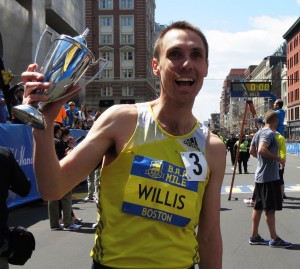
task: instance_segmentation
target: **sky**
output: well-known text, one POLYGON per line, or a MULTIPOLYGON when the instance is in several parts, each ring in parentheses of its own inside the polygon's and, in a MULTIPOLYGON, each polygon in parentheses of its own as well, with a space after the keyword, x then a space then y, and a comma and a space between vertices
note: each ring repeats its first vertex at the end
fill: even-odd
POLYGON ((209 43, 209 73, 199 94, 196 99, 193 111, 196 117, 202 121, 207 121, 210 117, 210 113, 220 113, 220 100, 223 83, 232 68, 247 68, 251 65, 258 65, 265 57, 273 54, 280 46, 284 41, 283 36, 295 22, 299 18, 300 10, 300 0, 247 0, 211 0, 207 1, 201 0, 156 0, 155 21, 160 24, 169 24, 178 20, 185 20, 194 24, 200 28, 204 33, 209 43))

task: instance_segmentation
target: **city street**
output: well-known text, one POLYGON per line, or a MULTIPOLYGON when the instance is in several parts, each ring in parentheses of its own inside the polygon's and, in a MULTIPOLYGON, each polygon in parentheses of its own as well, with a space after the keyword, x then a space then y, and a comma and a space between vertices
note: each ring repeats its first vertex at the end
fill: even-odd
MULTIPOLYGON (((245 205, 242 199, 251 197, 254 180, 254 173, 256 166, 256 160, 252 156, 249 161, 249 174, 235 174, 232 197, 228 200, 233 170, 228 157, 221 197, 222 202, 221 209, 221 221, 223 241, 223 269, 251 269, 255 268, 270 269, 300 269, 300 256, 297 252, 300 248, 300 184, 299 180, 300 164, 300 155, 288 155, 285 177, 287 198, 284 202, 284 209, 276 214, 276 225, 278 234, 285 240, 293 243, 293 247, 289 249, 275 249, 268 246, 251 246, 248 242, 251 231, 251 216, 252 208, 245 205)), ((28 228, 36 236, 36 248, 30 260, 22 268, 27 269, 38 269, 42 268, 53 269, 59 268, 64 269, 89 269, 91 264, 89 253, 94 241, 94 230, 91 225, 96 221, 96 205, 92 203, 86 203, 79 199, 72 202, 75 214, 83 218, 83 227, 79 232, 61 231, 50 231, 47 216, 47 207, 45 202, 37 202, 12 210, 10 218, 10 225, 22 225, 28 228)), ((269 238, 268 230, 264 218, 261 218, 260 233, 265 239, 269 238)), ((74 191, 74 196, 81 197, 86 191, 86 186, 82 185, 74 191)), ((10 268, 20 268, 19 266, 10 266, 10 268)))

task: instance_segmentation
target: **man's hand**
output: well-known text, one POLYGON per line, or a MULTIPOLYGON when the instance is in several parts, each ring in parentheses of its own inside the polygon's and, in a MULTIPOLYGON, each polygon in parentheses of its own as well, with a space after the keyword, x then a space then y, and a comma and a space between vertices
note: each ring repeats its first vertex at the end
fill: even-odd
POLYGON ((46 123, 53 123, 60 109, 67 101, 69 99, 78 94, 81 90, 80 86, 75 85, 69 89, 66 93, 67 97, 64 97, 58 100, 54 101, 49 100, 47 96, 47 92, 50 87, 50 83, 46 82, 43 82, 44 78, 44 75, 40 73, 35 71, 38 67, 37 64, 32 64, 28 66, 27 71, 23 72, 22 76, 24 88, 24 93, 23 104, 32 105, 30 106, 36 107, 37 103, 42 102, 47 104, 42 108, 42 112, 45 119, 46 123))

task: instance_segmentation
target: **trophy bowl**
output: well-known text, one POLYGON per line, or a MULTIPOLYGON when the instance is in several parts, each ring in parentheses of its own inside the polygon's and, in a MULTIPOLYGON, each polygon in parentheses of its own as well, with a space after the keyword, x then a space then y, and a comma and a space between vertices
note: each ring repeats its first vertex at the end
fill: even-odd
MULTIPOLYGON (((45 91, 37 89, 37 93, 44 94, 48 97, 48 101, 38 103, 36 107, 29 105, 19 105, 12 108, 12 110, 15 116, 24 123, 38 129, 46 129, 46 124, 42 112, 43 107, 48 103, 57 101, 72 94, 69 90, 85 73, 89 67, 101 63, 100 67, 96 74, 84 84, 86 85, 95 79, 107 65, 108 61, 102 57, 96 60, 92 52, 87 47, 85 38, 90 30, 86 29, 80 36, 72 37, 65 35, 59 35, 52 42, 50 49, 43 61, 40 71, 44 76, 43 82, 50 82, 50 87, 45 91)), ((37 57, 38 51, 44 35, 47 30, 45 30, 38 43, 35 59, 37 57)))

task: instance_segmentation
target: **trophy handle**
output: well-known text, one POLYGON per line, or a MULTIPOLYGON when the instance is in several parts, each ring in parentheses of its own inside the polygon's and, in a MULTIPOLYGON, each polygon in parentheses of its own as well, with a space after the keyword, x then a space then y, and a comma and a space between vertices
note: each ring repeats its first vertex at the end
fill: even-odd
POLYGON ((51 38, 50 40, 52 44, 54 40, 53 35, 54 37, 54 33, 48 29, 48 26, 46 26, 46 27, 39 39, 39 40, 36 47, 35 55, 34 59, 34 63, 37 63, 37 59, 39 50, 43 39, 46 33, 49 32, 47 33, 51 34, 51 38))
POLYGON ((101 67, 93 77, 85 83, 85 87, 86 86, 90 83, 95 80, 95 79, 105 68, 108 64, 109 63, 108 60, 105 59, 100 57, 98 60, 91 64, 93 66, 97 64, 100 60, 104 62, 101 67))

